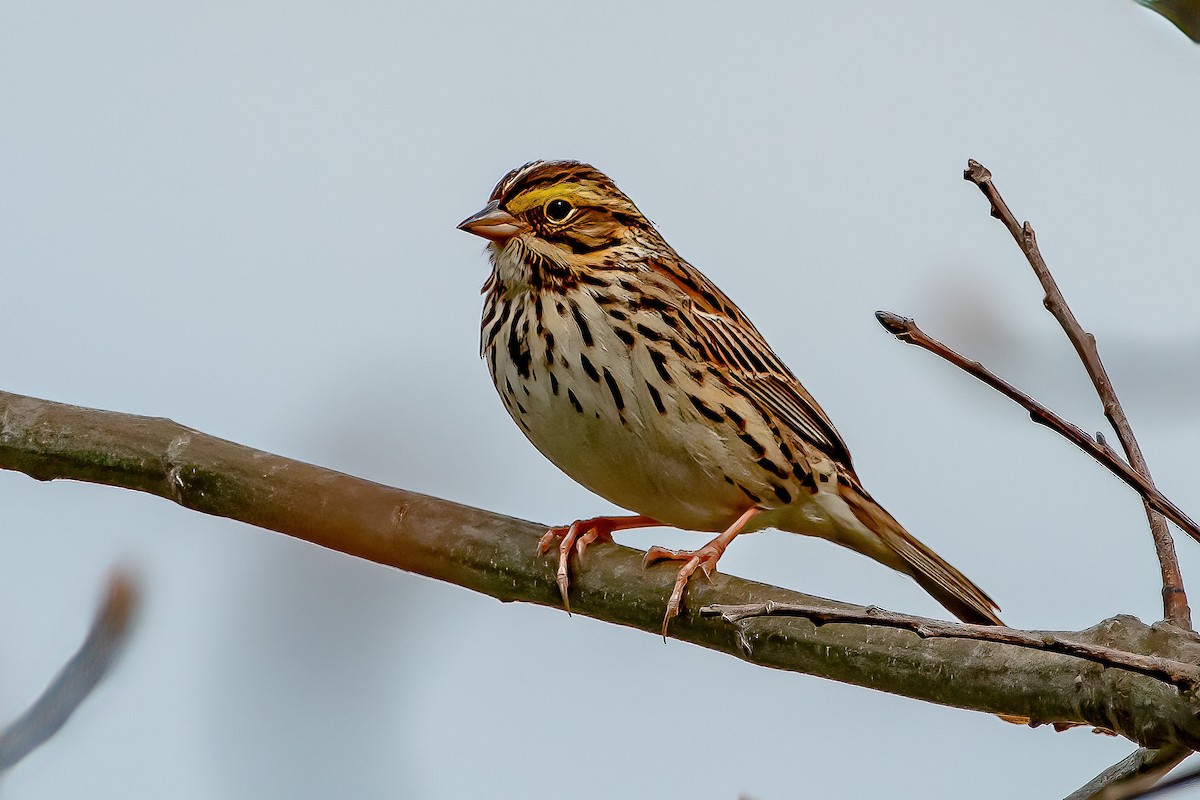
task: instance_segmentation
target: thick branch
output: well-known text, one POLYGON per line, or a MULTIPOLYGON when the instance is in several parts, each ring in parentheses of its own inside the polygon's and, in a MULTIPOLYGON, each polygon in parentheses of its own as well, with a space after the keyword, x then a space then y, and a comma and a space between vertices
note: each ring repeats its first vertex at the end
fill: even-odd
MULTIPOLYGON (((470 588, 505 600, 559 606, 552 559, 533 555, 544 527, 402 490, 391 488, 217 439, 166 420, 85 409, 0 392, 0 468, 18 470, 41 480, 67 478, 149 492, 200 512, 236 519, 357 556, 470 588)), ((1146 747, 1200 747, 1200 702, 1157 679, 1084 662, 1072 657, 987 642, 921 638, 912 632, 854 624, 817 626, 797 618, 748 620, 741 631, 718 620, 702 619, 696 610, 705 605, 775 601, 847 609, 846 605, 720 574, 689 587, 683 615, 670 628, 673 637, 743 658, 754 664, 806 673, 945 705, 1032 719, 1034 723, 1076 723, 1111 729, 1146 747)), ((613 544, 596 544, 573 582, 573 611, 658 635, 665 600, 674 581, 674 569, 641 567, 641 552, 613 544)), ((1186 663, 1200 663, 1200 640, 1170 625, 1150 627, 1120 616, 1085 631, 1065 635, 1073 640, 1186 663)))
POLYGON ((900 341, 918 346, 946 360, 1012 400, 1028 411, 1032 420, 1053 430, 1078 446, 1141 495, 1148 504, 1164 514, 1193 538, 1200 542, 1200 526, 1155 487, 1153 483, 1122 460, 1106 445, 1101 443, 1077 426, 1067 421, 990 371, 978 362, 967 358, 927 334, 917 326, 914 320, 886 311, 877 311, 876 316, 881 325, 900 341))
MULTIPOLYGON (((1118 437, 1129 463, 1151 488, 1154 484, 1148 466, 1127 417, 1099 355, 1094 336, 1083 328, 1068 305, 1040 252, 1032 226, 1028 222, 1020 225, 995 186, 990 171, 974 160, 969 161, 963 177, 975 184, 988 199, 994 216, 1004 224, 1026 257, 1044 292, 1044 305, 1057 320, 1075 349, 1100 398, 1105 415, 1118 437)), ((1172 537, 1162 514, 1158 513, 1148 500, 1143 501, 1160 566, 1163 588, 1164 617, 1186 627, 1191 627, 1191 617, 1172 537)))

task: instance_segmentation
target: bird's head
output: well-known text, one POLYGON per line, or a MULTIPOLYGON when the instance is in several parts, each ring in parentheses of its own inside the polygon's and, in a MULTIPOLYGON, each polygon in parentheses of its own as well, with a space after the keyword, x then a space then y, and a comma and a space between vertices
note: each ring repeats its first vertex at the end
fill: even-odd
POLYGON ((589 165, 574 161, 534 161, 511 171, 497 184, 483 209, 459 223, 458 228, 490 240, 495 251, 502 250, 513 238, 520 238, 525 246, 549 255, 582 257, 600 253, 629 241, 632 236, 650 234, 657 238, 657 233, 629 198, 605 175, 589 165), (558 253, 546 252, 548 248, 558 249, 558 253))

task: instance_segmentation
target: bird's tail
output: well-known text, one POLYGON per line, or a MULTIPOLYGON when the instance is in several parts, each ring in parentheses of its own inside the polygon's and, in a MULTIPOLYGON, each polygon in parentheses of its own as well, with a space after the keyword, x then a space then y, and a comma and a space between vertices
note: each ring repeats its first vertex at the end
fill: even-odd
POLYGON ((837 485, 839 496, 849 507, 855 518, 879 538, 882 552, 866 552, 871 556, 913 577, 919 585, 941 604, 964 623, 1004 625, 996 613, 1000 608, 988 595, 958 570, 909 533, 881 506, 854 481, 844 482, 840 480, 837 485))

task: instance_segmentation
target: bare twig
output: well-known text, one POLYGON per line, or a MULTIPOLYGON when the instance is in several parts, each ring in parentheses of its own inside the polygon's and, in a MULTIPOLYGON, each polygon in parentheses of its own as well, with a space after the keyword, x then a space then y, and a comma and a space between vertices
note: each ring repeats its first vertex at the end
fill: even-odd
POLYGON ((864 608, 838 608, 811 604, 768 602, 738 605, 711 605, 701 609, 702 616, 720 616, 724 621, 735 624, 751 618, 777 616, 803 617, 818 625, 834 623, 849 623, 902 629, 912 631, 922 638, 945 638, 984 641, 1072 656, 1113 668, 1139 673, 1170 684, 1186 692, 1194 692, 1200 679, 1200 668, 1188 663, 1128 652, 1105 646, 1073 641, 1054 634, 1019 630, 1000 626, 980 625, 937 620, 894 612, 872 606, 864 608))
POLYGON ((1028 411, 1032 420, 1053 430, 1066 438, 1092 457, 1141 495, 1152 507, 1160 511, 1196 540, 1200 542, 1200 526, 1157 489, 1154 484, 1127 464, 1106 444, 1099 443, 1084 430, 1062 418, 1023 392, 997 376, 977 361, 966 358, 921 330, 913 320, 890 312, 878 311, 876 316, 881 325, 901 341, 919 346, 953 364, 1014 401, 1028 411))
MULTIPOLYGON (((1143 477, 1148 486, 1154 485, 1148 466, 1125 413, 1099 355, 1094 336, 1082 327, 1071 310, 1040 253, 1031 223, 1020 225, 995 186, 990 171, 974 160, 969 160, 963 177, 977 186, 989 200, 992 214, 1004 224, 1026 257, 1045 293, 1043 304, 1059 323, 1075 349, 1100 398, 1105 415, 1115 431, 1131 467, 1143 477)), ((1165 520, 1148 501, 1143 501, 1159 561, 1163 587, 1162 592, 1165 618, 1190 629, 1191 617, 1172 537, 1165 520)))
POLYGON ((110 578, 102 604, 83 644, 41 695, 27 711, 0 734, 0 772, 8 770, 55 734, 108 673, 128 636, 137 604, 137 596, 131 576, 117 571, 110 578))
POLYGON ((1064 800, 1125 800, 1140 795, 1192 753, 1189 749, 1176 747, 1157 749, 1141 748, 1102 772, 1086 784, 1067 796, 1064 800))

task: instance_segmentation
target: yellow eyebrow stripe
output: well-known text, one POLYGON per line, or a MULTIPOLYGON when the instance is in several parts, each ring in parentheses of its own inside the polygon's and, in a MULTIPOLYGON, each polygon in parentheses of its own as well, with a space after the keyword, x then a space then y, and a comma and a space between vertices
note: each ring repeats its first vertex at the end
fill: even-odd
POLYGON ((569 200, 574 205, 586 204, 590 200, 597 199, 597 193, 581 184, 577 183, 564 183, 532 189, 519 195, 506 205, 510 213, 518 214, 558 198, 569 200))

